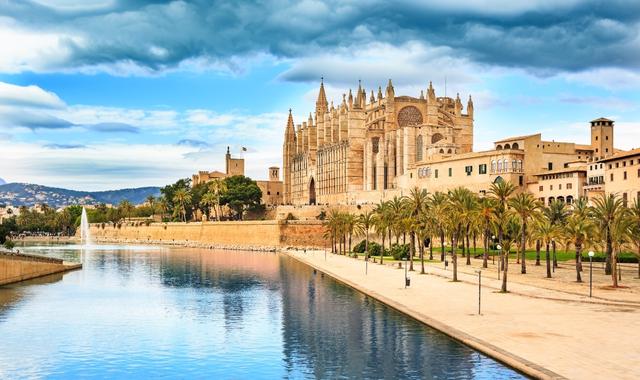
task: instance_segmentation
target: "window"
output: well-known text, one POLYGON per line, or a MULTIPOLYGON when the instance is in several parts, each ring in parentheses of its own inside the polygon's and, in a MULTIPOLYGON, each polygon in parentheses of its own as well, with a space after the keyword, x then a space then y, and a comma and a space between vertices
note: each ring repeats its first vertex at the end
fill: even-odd
POLYGON ((498 160, 497 166, 497 170, 498 172, 502 172, 502 160, 498 160))
POLYGON ((609 137, 607 136, 605 136, 605 140, 609 140, 609 137))
POLYGON ((619 166, 619 162, 616 162, 615 165, 616 168, 620 167, 619 166))
POLYGON ((562 184, 559 184, 558 187, 559 190, 562 190, 562 184))
POLYGON ((421 161, 423 158, 423 139, 422 135, 418 135, 416 141, 416 159, 417 161, 421 161))
POLYGON ((448 176, 451 177, 452 175, 452 168, 448 168, 448 176))
POLYGON ((553 188, 553 185, 550 185, 550 189, 552 192, 553 188))
POLYGON ((434 176, 436 178, 438 178, 438 169, 435 169, 434 176))
POLYGON ((610 175, 610 181, 613 182, 614 180, 614 176, 612 172, 610 175))
POLYGON ((553 164, 552 162, 548 162, 548 170, 553 170, 553 164))
POLYGON ((569 190, 573 189, 572 188, 572 184, 571 183, 567 183, 566 185, 566 189, 569 190))
POLYGON ((623 167, 626 167, 626 161, 623 161, 623 167))
POLYGON ((597 137, 596 135, 595 140, 598 141, 598 136, 597 137))
POLYGON ((609 164, 609 169, 612 169, 612 164, 609 164))
POLYGON ((492 160, 491 165, 491 172, 495 172, 496 170, 496 161, 494 160, 492 160))
POLYGON ((465 166, 465 171, 468 177, 469 176, 470 176, 472 172, 473 166, 465 166))
POLYGON ((518 143, 513 143, 512 145, 512 149, 519 149, 519 147, 518 143))
POLYGON ((626 207, 628 206, 628 199, 627 194, 626 192, 622 194, 622 196, 623 206, 626 207))
POLYGON ((270 195, 270 191, 267 191, 267 195, 270 195))
POLYGON ((524 184, 524 178, 521 174, 519 177, 519 186, 523 186, 524 184))
POLYGON ((637 175, 640 179, 640 169, 638 169, 637 174, 637 175))
POLYGON ((539 186, 539 191, 542 192, 543 190, 543 186, 539 186))
MULTIPOLYGON (((480 164, 479 167, 478 172, 479 170, 479 174, 486 174, 487 170, 487 165, 485 164, 480 164)), ((640 175, 640 169, 639 171, 639 177, 640 175)))
POLYGON ((627 180, 627 173, 625 170, 623 173, 623 180, 627 180))
POLYGON ((503 166, 504 164, 503 170, 506 172, 508 169, 508 162, 505 158, 503 161, 503 166))

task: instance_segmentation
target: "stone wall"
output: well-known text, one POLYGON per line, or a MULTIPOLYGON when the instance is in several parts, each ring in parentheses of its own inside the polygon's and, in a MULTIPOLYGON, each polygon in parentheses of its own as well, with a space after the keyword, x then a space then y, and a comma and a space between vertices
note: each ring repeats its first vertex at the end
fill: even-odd
POLYGON ((219 222, 169 223, 153 223, 149 225, 140 225, 124 224, 119 227, 111 225, 91 224, 92 237, 97 241, 142 242, 162 243, 171 244, 176 243, 210 245, 232 247, 265 247, 269 248, 290 247, 322 247, 326 244, 323 237, 324 229, 321 221, 241 221, 219 222))
POLYGON ((71 268, 63 264, 62 260, 34 256, 0 253, 0 285, 3 285, 26 280, 43 276, 66 271, 71 268))

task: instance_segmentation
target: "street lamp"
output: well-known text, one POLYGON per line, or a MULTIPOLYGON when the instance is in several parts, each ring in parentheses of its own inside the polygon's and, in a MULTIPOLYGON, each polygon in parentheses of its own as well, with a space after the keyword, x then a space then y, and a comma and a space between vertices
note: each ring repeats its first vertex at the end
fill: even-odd
POLYGON ((404 258, 405 280, 405 290, 410 284, 410 280, 408 276, 407 267, 408 267, 407 262, 407 257, 405 254, 404 258))
POLYGON ((446 249, 447 243, 446 241, 444 242, 443 243, 445 254, 444 260, 443 262, 445 271, 446 269, 447 271, 448 261, 446 255, 446 249))
MULTIPOLYGON (((495 241, 495 235, 493 235, 491 236, 492 240, 491 243, 493 244, 495 241)), ((495 255, 496 254, 492 255, 492 259, 494 265, 495 263, 495 255)))
MULTIPOLYGON (((499 243, 496 247, 499 253, 501 253, 502 246, 499 243)), ((500 273, 501 269, 499 264, 498 268, 497 273, 498 271, 498 280, 500 280, 500 273)), ((502 259, 502 256, 501 257, 502 259)))
POLYGON ((478 273, 478 315, 481 315, 481 275, 482 271, 480 270, 479 270, 475 272, 478 273))
POLYGON ((593 251, 589 251, 588 254, 590 262, 590 271, 589 290, 589 296, 591 299, 592 295, 592 275, 593 259, 594 253, 593 251))

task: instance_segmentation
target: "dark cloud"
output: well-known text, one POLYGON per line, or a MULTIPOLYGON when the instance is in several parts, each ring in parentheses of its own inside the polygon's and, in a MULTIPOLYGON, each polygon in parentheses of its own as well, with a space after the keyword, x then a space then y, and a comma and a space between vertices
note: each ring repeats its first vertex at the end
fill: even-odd
POLYGON ((31 112, 24 110, 20 111, 10 110, 5 112, 0 113, 0 126, 13 127, 22 127, 34 130, 39 129, 63 129, 73 127, 74 124, 66 120, 44 113, 31 112))
MULTIPOLYGON (((0 6, 0 13, 15 19, 18 24, 42 31, 58 32, 82 38, 82 44, 70 38, 61 41, 69 56, 48 69, 55 70, 118 64, 139 66, 155 72, 175 67, 188 60, 199 59, 210 65, 223 66, 235 70, 244 57, 265 53, 284 58, 309 57, 340 48, 352 49, 375 41, 396 46, 416 40, 429 47, 450 48, 443 54, 489 65, 524 68, 541 75, 564 71, 579 71, 602 67, 616 67, 635 71, 640 65, 640 2, 617 0, 578 0, 561 2, 544 0, 522 2, 501 0, 490 2, 475 1, 466 3, 438 0, 427 3, 403 1, 363 0, 357 2, 308 0, 303 2, 282 0, 262 1, 154 1, 120 0, 109 6, 90 6, 71 8, 51 8, 32 2, 9 1, 0 6)), ((307 76, 290 77, 295 80, 305 80, 307 76)))
POLYGON ((48 144, 44 145, 44 148, 51 149, 67 150, 84 148, 87 146, 80 144, 62 144, 50 143, 52 144, 48 144))
POLYGON ((117 133, 121 132, 126 133, 139 133, 141 128, 124 123, 119 123, 113 122, 111 123, 101 123, 89 125, 84 125, 84 127, 90 130, 98 132, 107 133, 117 133))
POLYGON ((183 146, 187 146, 199 148, 206 148, 210 147, 210 144, 206 142, 201 140, 189 139, 182 139, 177 142, 176 145, 183 146))

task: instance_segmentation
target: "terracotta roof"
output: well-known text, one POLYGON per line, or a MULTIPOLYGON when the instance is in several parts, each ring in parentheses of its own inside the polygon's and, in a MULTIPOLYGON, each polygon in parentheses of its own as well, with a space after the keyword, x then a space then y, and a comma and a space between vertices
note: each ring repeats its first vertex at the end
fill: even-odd
POLYGON ((495 143, 500 143, 507 142, 515 140, 522 140, 531 137, 540 135, 540 133, 536 134, 511 137, 499 140, 494 142, 495 143))
POLYGON ((612 122, 614 120, 612 120, 602 117, 596 119, 591 121, 591 122, 595 122, 602 121, 612 122))
POLYGON ((540 176, 553 174, 566 173, 571 172, 582 171, 586 172, 587 170, 587 166, 578 166, 576 167, 571 167, 547 171, 534 174, 534 176, 540 176))
POLYGON ((599 160, 599 162, 606 162, 614 160, 632 156, 640 155, 640 148, 637 148, 632 150, 619 152, 609 157, 599 160))

